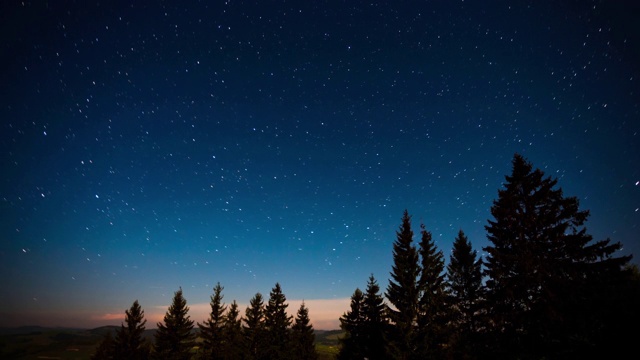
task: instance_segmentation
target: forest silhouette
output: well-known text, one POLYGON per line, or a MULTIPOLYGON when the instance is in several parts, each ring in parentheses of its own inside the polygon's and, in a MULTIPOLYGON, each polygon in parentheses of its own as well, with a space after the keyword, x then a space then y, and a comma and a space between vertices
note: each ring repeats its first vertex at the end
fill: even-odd
MULTIPOLYGON (((555 178, 548 177, 519 154, 514 154, 511 170, 491 207, 492 218, 485 227, 490 244, 482 249, 486 255, 481 257, 461 229, 454 241, 448 264, 423 223, 419 228, 419 240, 415 239, 411 215, 405 209, 393 246, 393 263, 388 284, 383 292, 373 274, 369 278, 364 292, 357 287, 351 297, 350 307, 339 319, 343 332, 337 359, 538 359, 617 358, 634 352, 635 332, 628 330, 640 320, 640 271, 630 263, 632 255, 618 256, 623 244, 606 239, 594 241, 584 226, 590 212, 580 209, 577 197, 565 197, 555 178)), ((288 315, 286 298, 279 284, 275 285, 266 301, 260 293, 255 294, 242 317, 235 299, 229 306, 223 303, 223 287, 218 283, 213 290, 209 318, 195 326, 188 314, 189 309, 180 289, 176 292, 163 321, 157 324, 154 341, 146 341, 142 335, 145 328, 144 312, 136 300, 125 314, 125 321, 115 334, 107 334, 92 359, 318 359, 314 330, 309 317, 309 309, 302 303, 295 317, 288 315)))

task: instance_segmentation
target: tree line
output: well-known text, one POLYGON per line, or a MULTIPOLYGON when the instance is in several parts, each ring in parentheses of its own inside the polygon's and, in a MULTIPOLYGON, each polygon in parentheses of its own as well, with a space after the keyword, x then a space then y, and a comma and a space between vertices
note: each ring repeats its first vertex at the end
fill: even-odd
POLYGON ((555 179, 546 176, 519 154, 514 154, 512 171, 491 208, 492 218, 485 227, 490 245, 483 248, 486 256, 479 256, 461 229, 455 239, 447 266, 429 231, 421 223, 419 242, 415 246, 410 214, 405 209, 393 248, 393 264, 387 288, 383 295, 374 276, 370 276, 364 294, 358 287, 351 297, 350 309, 340 319, 341 328, 345 330, 338 359, 537 359, 618 358, 635 350, 635 327, 639 326, 640 276, 637 267, 629 264, 632 256, 616 256, 623 246, 608 239, 595 241, 583 226, 590 212, 579 209, 578 198, 564 196, 555 179))
MULTIPOLYGON (((631 256, 616 256, 623 246, 608 239, 595 241, 584 226, 589 214, 588 210, 580 210, 577 197, 565 197, 555 178, 547 177, 518 153, 512 159, 512 169, 491 208, 492 218, 485 227, 490 245, 482 248, 486 255, 480 256, 461 229, 454 241, 448 264, 424 224, 420 225, 418 244, 414 244, 414 233, 410 214, 405 209, 393 246, 393 264, 384 294, 373 274, 369 278, 364 292, 357 287, 351 297, 349 310, 339 318, 344 335, 340 340, 338 359, 540 359, 619 358, 635 350, 635 333, 632 329, 640 324, 640 273, 635 265, 630 265, 631 256)), ((194 327, 181 291, 177 291, 162 323, 158 323, 154 344, 146 343, 141 336, 146 322, 137 300, 125 314, 125 321, 114 337, 107 335, 96 351, 94 359, 316 359, 314 331, 303 302, 294 319, 286 313, 287 303, 279 284, 274 287, 266 304, 260 293, 254 295, 242 318, 235 300, 228 306, 223 303, 222 288, 218 282, 211 297, 211 313, 206 321, 198 324, 200 341, 196 345, 194 327)))
POLYGON ((189 308, 181 290, 176 291, 162 322, 158 322, 153 343, 146 341, 143 336, 146 322, 143 311, 137 300, 125 313, 125 321, 115 333, 115 338, 109 331, 91 358, 95 360, 115 359, 146 360, 182 360, 197 359, 228 360, 250 359, 254 360, 289 359, 317 360, 314 329, 310 322, 308 309, 304 302, 299 306, 295 319, 286 312, 288 305, 280 285, 276 283, 266 304, 260 292, 255 294, 245 312, 245 316, 241 317, 238 305, 235 300, 228 306, 223 302, 222 287, 219 282, 214 288, 210 303, 211 311, 208 318, 202 323, 197 323, 197 330, 188 314, 189 308))

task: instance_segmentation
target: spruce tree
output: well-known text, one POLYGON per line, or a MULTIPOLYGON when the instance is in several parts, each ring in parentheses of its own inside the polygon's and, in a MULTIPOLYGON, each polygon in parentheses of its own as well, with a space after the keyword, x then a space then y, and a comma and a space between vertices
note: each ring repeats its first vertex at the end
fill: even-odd
POLYGON ((386 297, 392 306, 388 307, 388 313, 393 328, 390 348, 394 357, 401 360, 408 359, 416 352, 414 325, 417 320, 419 291, 417 281, 420 270, 417 251, 413 244, 413 232, 411 228, 411 218, 405 209, 402 219, 402 224, 396 234, 396 240, 393 245, 393 266, 386 293, 386 297))
POLYGON ((270 293, 270 297, 266 306, 265 313, 265 326, 269 343, 267 354, 267 359, 288 359, 290 354, 289 350, 290 330, 289 328, 292 321, 292 317, 287 315, 286 310, 288 306, 286 302, 286 298, 282 291, 279 283, 276 283, 270 293))
POLYGON ((421 223, 421 240, 419 244, 420 268, 420 274, 418 282, 419 300, 417 319, 417 347, 416 354, 423 358, 443 358, 442 352, 448 339, 448 318, 447 295, 444 268, 444 256, 433 241, 431 233, 426 230, 425 226, 421 223))
POLYGON ((387 351, 387 333, 389 330, 389 325, 386 313, 386 305, 380 292, 380 288, 373 274, 371 274, 368 281, 366 290, 362 304, 363 324, 362 323, 363 353, 366 358, 372 360, 383 360, 389 358, 387 351))
POLYGON ((447 267, 447 273, 449 292, 449 302, 451 314, 451 320, 452 334, 450 346, 454 358, 473 359, 477 354, 478 335, 482 328, 482 324, 480 318, 484 287, 482 283, 482 259, 477 257, 477 251, 473 250, 472 245, 461 229, 454 241, 449 263, 447 267))
POLYGON ((512 170, 491 209, 492 218, 486 228, 491 245, 483 248, 488 254, 486 263, 488 311, 495 325, 493 337, 498 340, 495 350, 511 356, 533 356, 538 357, 573 356, 581 349, 591 345, 588 339, 593 336, 595 304, 590 301, 593 292, 589 288, 595 282, 600 286, 605 284, 599 280, 604 275, 619 273, 622 266, 628 262, 630 257, 611 257, 622 246, 618 243, 611 244, 609 239, 594 242, 583 226, 590 212, 580 209, 577 197, 565 197, 561 189, 556 187, 557 180, 546 177, 541 170, 536 169, 519 154, 514 154, 512 170))
POLYGON ((247 359, 256 360, 265 358, 266 352, 266 348, 269 340, 266 338, 265 319, 263 297, 261 293, 256 293, 254 297, 250 300, 250 304, 247 308, 245 312, 243 331, 244 340, 246 352, 245 355, 247 359))
POLYGON ((292 340, 292 351, 293 359, 300 360, 316 360, 318 357, 315 347, 315 336, 313 327, 310 323, 309 312, 303 301, 298 310, 292 328, 291 336, 292 340))
POLYGON ((365 317, 364 312, 364 293, 357 287, 351 297, 350 306, 350 310, 342 315, 339 320, 341 329, 345 331, 345 337, 340 339, 341 347, 338 356, 339 360, 361 359, 365 358, 365 350, 364 321, 365 317))
POLYGON ((222 329, 224 322, 224 314, 226 307, 222 301, 223 297, 222 292, 224 288, 218 282, 213 289, 213 294, 210 301, 211 311, 209 315, 209 318, 202 323, 197 324, 200 330, 200 337, 202 338, 201 349, 201 354, 204 359, 222 359, 223 351, 222 341, 223 343, 222 329))
POLYGON ((226 360, 239 360, 244 358, 243 355, 244 344, 243 344, 241 319, 239 317, 239 311, 237 302, 233 300, 227 313, 224 318, 224 325, 222 329, 223 347, 222 358, 226 360))
POLYGON ((188 314, 189 307, 182 293, 182 288, 175 292, 173 300, 164 317, 164 324, 161 322, 157 323, 158 328, 155 334, 155 358, 166 360, 183 360, 190 359, 195 337, 192 331, 194 325, 188 314))
POLYGON ((129 310, 125 310, 125 319, 126 327, 123 323, 120 328, 116 333, 114 345, 114 357, 118 359, 143 360, 149 358, 149 348, 144 340, 143 335, 145 328, 146 320, 144 320, 144 312, 136 299, 129 310))

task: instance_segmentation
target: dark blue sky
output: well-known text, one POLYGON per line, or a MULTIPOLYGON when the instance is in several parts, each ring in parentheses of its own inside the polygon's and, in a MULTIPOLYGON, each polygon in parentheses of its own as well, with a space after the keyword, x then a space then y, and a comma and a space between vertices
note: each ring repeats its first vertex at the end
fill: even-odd
MULTIPOLYGON (((309 314, 319 326, 334 327, 355 287, 364 287, 371 272, 385 289, 391 265, 392 245, 404 208, 412 215, 416 230, 423 221, 447 259, 459 228, 464 231, 480 254, 487 243, 484 227, 490 217, 489 209, 510 169, 516 151, 554 178, 567 196, 577 196, 591 215, 586 227, 596 240, 608 237, 623 244, 625 253, 640 254, 638 223, 640 219, 640 88, 639 7, 628 2, 562 1, 541 4, 534 1, 312 2, 181 1, 87 4, 83 1, 30 2, 8 1, 0 5, 1 150, 0 215, 1 325, 31 324, 89 326, 117 321, 136 298, 153 320, 165 311, 175 290, 181 286, 194 309, 205 309, 216 281, 224 285, 225 300, 246 304, 257 291, 266 295, 278 281, 288 299, 314 301, 309 314), (324 304, 336 314, 331 325, 320 325, 324 304)), ((205 311, 192 315, 202 322, 205 311)))

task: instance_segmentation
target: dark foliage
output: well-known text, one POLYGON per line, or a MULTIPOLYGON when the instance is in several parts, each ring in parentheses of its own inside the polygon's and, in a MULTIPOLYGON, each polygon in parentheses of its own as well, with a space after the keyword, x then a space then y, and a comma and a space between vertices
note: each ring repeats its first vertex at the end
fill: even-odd
POLYGON ((343 314, 340 318, 341 327, 345 332, 345 336, 340 339, 341 347, 338 357, 339 360, 357 359, 361 359, 365 358, 364 318, 364 295, 360 289, 356 289, 351 297, 350 306, 350 310, 343 314))
POLYGON ((98 346, 95 352, 91 357, 92 360, 110 360, 114 359, 114 348, 115 344, 111 330, 105 333, 105 334, 103 339, 98 346))
POLYGON ((418 303, 416 342, 417 350, 415 355, 420 358, 442 358, 445 345, 448 341, 448 312, 447 295, 444 271, 444 257, 433 241, 430 233, 421 224, 421 240, 419 244, 420 268, 420 275, 418 281, 419 298, 418 303))
MULTIPOLYGON (((640 322, 640 271, 629 263, 631 256, 614 256, 623 246, 608 239, 594 242, 583 226, 590 213, 580 209, 577 197, 565 197, 554 181, 517 154, 513 158, 513 168, 491 209, 492 218, 486 228, 491 245, 484 248, 488 255, 485 261, 479 257, 462 230, 456 237, 445 277, 443 256, 423 224, 418 250, 413 244, 410 215, 405 209, 393 248, 393 266, 386 293, 387 305, 372 274, 368 280, 366 294, 357 288, 351 297, 350 309, 339 318, 344 337, 340 338, 339 359, 526 359, 621 358, 634 351, 635 332, 628 330, 640 322)), ((212 311, 208 320, 200 325, 204 358, 235 359, 317 359, 314 331, 304 302, 299 308, 294 324, 286 312, 286 298, 277 282, 266 305, 260 292, 251 299, 243 320, 235 299, 226 313, 220 283, 215 287, 211 302, 212 311)), ((151 356, 157 359, 191 359, 194 346, 193 322, 187 314, 189 310, 180 288, 155 334, 156 343, 151 356)), ((91 359, 146 359, 150 354, 143 336, 145 321, 141 306, 135 301, 113 339, 109 331, 97 348, 91 359)))
POLYGON ((201 351, 201 359, 223 359, 223 342, 222 329, 224 322, 224 314, 226 307, 222 301, 223 297, 222 292, 224 288, 218 282, 213 289, 213 294, 210 301, 211 311, 209 315, 209 318, 202 323, 197 324, 200 330, 200 337, 202 338, 201 351))
POLYGON ((372 273, 367 283, 367 287, 362 305, 362 313, 363 317, 362 330, 363 352, 366 358, 372 360, 381 360, 389 358, 387 346, 387 334, 389 330, 389 322, 388 322, 386 305, 380 292, 380 288, 375 278, 372 273))
POLYGON ((287 310, 286 298, 277 282, 270 292, 270 297, 265 309, 265 321, 266 335, 269 340, 266 357, 268 359, 288 359, 290 356, 290 326, 292 321, 292 317, 287 315, 286 308, 287 310))
MULTIPOLYGON (((390 325, 381 337, 388 347, 388 357, 399 359, 443 358, 462 359, 514 359, 619 358, 634 351, 635 340, 628 328, 640 323, 640 275, 636 266, 628 266, 631 256, 614 256, 623 246, 608 240, 594 241, 583 226, 590 213, 580 209, 577 197, 565 197, 554 181, 517 154, 513 158, 513 168, 491 209, 492 218, 486 228, 491 245, 484 248, 488 255, 485 262, 478 257, 462 230, 455 240, 445 278, 443 256, 423 226, 418 251, 413 245, 410 217, 405 210, 393 249, 393 266, 386 296, 390 304, 387 308, 390 325)), ((341 341, 340 359, 373 358, 367 350, 367 334, 365 330, 367 297, 357 288, 351 299, 350 310, 339 319, 346 336, 341 341)))
POLYGON ((241 320, 239 316, 239 311, 237 302, 234 300, 231 304, 227 313, 224 318, 224 325, 222 329, 223 347, 222 358, 226 360, 238 360, 243 359, 243 352, 244 346, 243 341, 241 320))
POLYGON ((611 257, 622 246, 618 243, 611 244, 608 239, 594 243, 583 225, 589 215, 588 211, 579 210, 578 198, 563 196, 562 190, 556 187, 558 181, 545 176, 541 170, 535 169, 522 156, 515 154, 513 161, 513 168, 491 209, 493 218, 486 227, 492 245, 484 248, 488 255, 486 262, 487 288, 487 311, 493 323, 492 338, 497 340, 493 352, 513 357, 571 356, 592 351, 597 345, 597 336, 603 333, 593 328, 594 324, 608 321, 600 316, 603 305, 612 305, 601 291, 620 277, 622 267, 631 257, 611 257), (596 303, 592 300, 605 297, 596 303))
POLYGON ((411 218, 405 209, 400 228, 396 233, 396 240, 393 245, 393 266, 386 293, 386 297, 392 306, 388 307, 388 313, 393 328, 390 338, 391 342, 390 350, 396 359, 410 359, 411 355, 416 353, 414 326, 417 316, 419 291, 417 281, 420 270, 417 251, 413 244, 413 232, 411 228, 411 218))
POLYGON ((149 358, 150 346, 146 341, 143 336, 145 329, 146 320, 144 320, 144 312, 136 299, 129 310, 125 310, 125 319, 126 327, 123 323, 116 331, 115 339, 109 330, 91 358, 95 360, 110 359, 120 359, 145 360, 149 358))
POLYGON ((164 323, 160 322, 157 324, 158 328, 155 334, 155 348, 154 357, 157 359, 170 360, 183 360, 190 359, 195 337, 192 331, 194 325, 188 314, 189 309, 186 301, 182 294, 182 289, 175 292, 172 303, 169 308, 164 317, 164 323))
POLYGON ((315 336, 313 326, 310 324, 309 311, 306 307, 304 302, 303 302, 297 312, 291 332, 291 338, 292 358, 299 360, 316 360, 318 357, 315 347, 315 336))
POLYGON ((622 275, 614 278, 607 276, 608 281, 604 280, 599 290, 594 288, 591 292, 597 294, 591 301, 594 306, 598 306, 601 310, 599 316, 593 317, 597 326, 595 333, 596 338, 595 345, 591 354, 595 354, 601 358, 624 358, 637 351, 637 333, 633 330, 640 322, 640 272, 636 265, 626 265, 622 271, 622 275))
POLYGON ((448 304, 449 302, 451 336, 450 343, 453 359, 474 359, 479 351, 479 334, 483 331, 482 316, 482 300, 484 296, 484 287, 482 283, 482 259, 477 257, 477 253, 461 229, 455 239, 447 270, 447 274, 449 291, 448 304))
POLYGON ((388 359, 390 356, 387 347, 387 338, 390 329, 387 314, 387 308, 383 298, 380 292, 380 287, 372 274, 368 279, 366 293, 363 293, 360 289, 356 289, 351 297, 350 310, 342 315, 340 319, 341 327, 345 332, 344 337, 340 339, 341 346, 338 359, 388 359))
POLYGON ((264 321, 265 319, 263 297, 261 293, 256 293, 254 297, 250 300, 250 304, 247 308, 245 313, 243 331, 244 342, 246 351, 245 352, 246 358, 255 360, 265 358, 266 354, 266 350, 268 343, 267 335, 264 321))
POLYGON ((146 320, 144 320, 144 312, 136 299, 130 309, 125 311, 125 319, 126 327, 123 323, 120 328, 116 333, 114 348, 114 358, 119 359, 144 360, 149 357, 150 348, 143 337, 145 329, 146 320))

